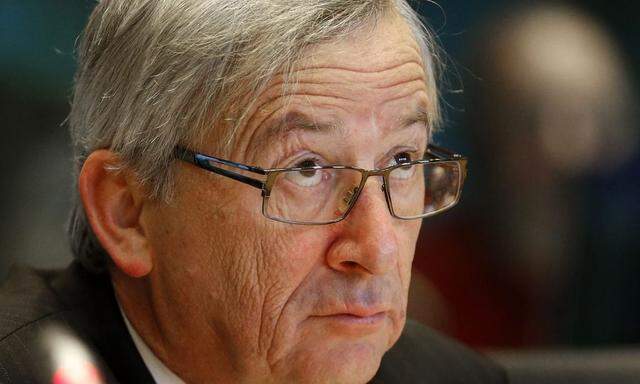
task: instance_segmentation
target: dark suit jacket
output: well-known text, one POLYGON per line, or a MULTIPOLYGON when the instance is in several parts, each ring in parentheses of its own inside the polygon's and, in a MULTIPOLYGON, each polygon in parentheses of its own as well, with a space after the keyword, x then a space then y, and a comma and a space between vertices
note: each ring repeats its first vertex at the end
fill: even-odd
MULTIPOLYGON (((73 263, 69 268, 63 271, 40 271, 23 267, 13 269, 8 280, 0 291, 0 383, 51 383, 53 376, 50 351, 43 341, 43 335, 52 327, 64 328, 78 337, 95 355, 97 365, 108 383, 154 383, 127 330, 118 308, 108 276, 89 273, 77 263, 73 263)), ((385 356, 373 383, 458 383, 462 384, 489 383, 507 383, 504 372, 488 360, 416 323, 409 321, 402 336, 395 346, 385 356)))

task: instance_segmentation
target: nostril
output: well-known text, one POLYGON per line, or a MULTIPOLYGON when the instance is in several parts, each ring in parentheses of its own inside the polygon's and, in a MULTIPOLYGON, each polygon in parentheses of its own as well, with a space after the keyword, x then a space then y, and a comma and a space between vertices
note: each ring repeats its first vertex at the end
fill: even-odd
POLYGON ((358 265, 358 263, 354 261, 343 261, 341 264, 345 267, 349 269, 353 269, 357 267, 358 265))

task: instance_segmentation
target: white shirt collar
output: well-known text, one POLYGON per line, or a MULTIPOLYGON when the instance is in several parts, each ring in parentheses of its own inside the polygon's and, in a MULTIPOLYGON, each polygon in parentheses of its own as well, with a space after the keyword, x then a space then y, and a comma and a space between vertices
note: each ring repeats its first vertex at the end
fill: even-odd
POLYGON ((158 384, 185 384, 183 380, 181 379, 161 362, 150 349, 144 341, 139 335, 130 323, 119 302, 117 302, 127 328, 140 355, 154 380, 158 384))

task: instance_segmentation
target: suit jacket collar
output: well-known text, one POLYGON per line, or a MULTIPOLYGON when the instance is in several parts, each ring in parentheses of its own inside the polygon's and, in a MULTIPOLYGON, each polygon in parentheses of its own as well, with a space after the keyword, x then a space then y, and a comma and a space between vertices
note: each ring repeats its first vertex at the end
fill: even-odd
POLYGON ((118 308, 111 282, 108 274, 94 274, 87 271, 78 263, 74 262, 62 274, 52 281, 51 286, 68 309, 65 315, 65 319, 74 330, 85 340, 89 342, 103 363, 104 374, 109 382, 128 383, 154 383, 152 378, 133 342, 118 308))

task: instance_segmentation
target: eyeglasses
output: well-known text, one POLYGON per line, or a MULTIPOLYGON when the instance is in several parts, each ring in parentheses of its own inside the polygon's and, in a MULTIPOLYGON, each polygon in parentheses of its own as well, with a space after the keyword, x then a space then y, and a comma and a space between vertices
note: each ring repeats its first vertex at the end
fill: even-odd
POLYGON ((336 223, 344 219, 352 209, 370 176, 382 176, 382 187, 389 210, 393 217, 404 220, 419 219, 435 215, 452 207, 459 201, 466 173, 467 159, 446 149, 429 144, 424 159, 404 162, 381 169, 367 170, 355 167, 338 165, 264 169, 194 152, 178 146, 175 151, 175 157, 209 171, 245 183, 261 190, 263 199, 262 212, 266 218, 285 223, 311 225, 336 223), (267 177, 263 180, 251 177, 221 167, 229 167, 267 177))

